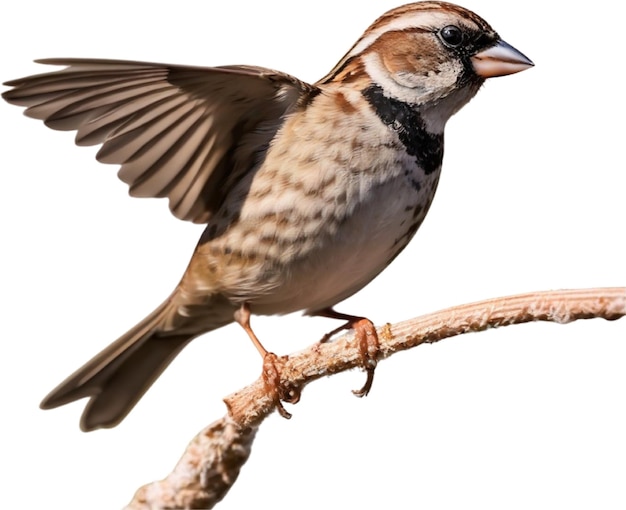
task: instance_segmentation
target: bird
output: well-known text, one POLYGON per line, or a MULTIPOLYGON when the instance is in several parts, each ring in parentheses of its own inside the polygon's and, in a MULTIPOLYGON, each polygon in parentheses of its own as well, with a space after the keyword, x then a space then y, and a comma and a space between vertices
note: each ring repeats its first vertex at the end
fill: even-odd
MULTIPOLYGON (((55 58, 35 61, 62 69, 6 82, 5 101, 25 108, 25 115, 42 120, 52 129, 76 131, 77 146, 101 145, 96 160, 119 166, 118 177, 129 186, 130 196, 167 198, 175 218, 206 225, 181 280, 166 300, 153 312, 67 378, 46 396, 39 406, 46 410, 88 397, 79 425, 83 431, 114 427, 122 421, 176 355, 194 338, 236 321, 246 331, 265 360, 270 357, 250 326, 250 315, 280 315, 298 311, 345 320, 333 333, 349 328, 369 339, 374 325, 366 318, 337 312, 334 307, 372 281, 405 248, 423 222, 435 194, 442 165, 445 126, 448 119, 470 101, 488 78, 513 74, 534 66, 533 62, 503 39, 477 14, 448 2, 428 1, 402 5, 378 17, 326 76, 311 85, 283 72, 247 65, 199 67, 118 60, 55 58)), ((368 381, 360 393, 369 391, 375 360, 367 340, 362 347, 368 381)))

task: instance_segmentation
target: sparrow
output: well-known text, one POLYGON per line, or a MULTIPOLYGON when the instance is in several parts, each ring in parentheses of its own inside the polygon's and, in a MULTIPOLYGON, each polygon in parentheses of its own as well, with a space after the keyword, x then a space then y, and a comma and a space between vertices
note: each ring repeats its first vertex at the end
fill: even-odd
POLYGON ((6 82, 11 89, 1 94, 7 102, 26 107, 25 114, 44 121, 51 129, 76 131, 77 146, 102 145, 96 157, 100 162, 121 165, 118 174, 134 197, 166 197, 174 217, 206 225, 179 284, 158 308, 61 383, 40 404, 46 410, 89 396, 81 421, 82 431, 113 427, 124 418, 174 357, 194 338, 235 321, 242 325, 264 358, 270 357, 250 327, 250 314, 285 314, 298 311, 347 321, 333 332, 352 327, 363 338, 362 349, 369 380, 359 394, 368 392, 377 356, 371 341, 373 326, 366 318, 336 312, 333 307, 364 287, 394 260, 418 230, 433 200, 442 166, 445 122, 473 97, 487 78, 512 74, 534 66, 528 58, 507 43, 478 15, 454 4, 432 1, 413 3, 390 10, 375 21, 329 73, 312 85, 284 73, 256 66, 194 67, 118 60, 50 59, 37 61, 64 69, 6 82))

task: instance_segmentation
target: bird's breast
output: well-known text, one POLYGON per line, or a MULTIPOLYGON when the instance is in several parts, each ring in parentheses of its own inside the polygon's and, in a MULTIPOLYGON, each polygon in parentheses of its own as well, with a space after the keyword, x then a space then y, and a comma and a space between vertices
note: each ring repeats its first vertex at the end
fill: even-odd
POLYGON ((366 114, 327 119, 305 115, 288 120, 273 142, 261 167, 238 186, 225 203, 222 212, 207 229, 214 232, 199 249, 204 254, 201 272, 215 289, 235 302, 248 301, 255 313, 277 314, 301 310, 313 311, 333 305, 358 291, 384 269, 406 245, 421 223, 433 198, 439 175, 439 167, 423 169, 414 153, 409 153, 393 127, 383 123, 369 109, 366 114))

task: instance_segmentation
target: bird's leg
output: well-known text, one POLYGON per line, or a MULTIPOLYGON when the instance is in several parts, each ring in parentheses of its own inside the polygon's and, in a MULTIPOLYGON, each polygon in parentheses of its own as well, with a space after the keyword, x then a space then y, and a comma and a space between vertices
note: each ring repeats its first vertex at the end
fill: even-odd
POLYGON ((337 312, 332 308, 328 308, 315 312, 313 315, 348 321, 346 323, 328 333, 321 339, 321 343, 327 342, 334 335, 343 330, 352 329, 359 348, 362 361, 362 365, 367 374, 367 378, 363 387, 358 390, 353 390, 354 394, 359 397, 366 396, 371 389, 380 348, 379 341, 376 329, 372 322, 368 319, 364 317, 350 315, 337 312))
POLYGON ((248 303, 243 303, 238 310, 235 311, 234 316, 235 321, 245 330, 251 340, 261 356, 264 358, 270 353, 265 349, 251 327, 250 322, 251 313, 248 303))
POLYGON ((234 314, 234 319, 246 332, 263 359, 263 366, 262 375, 266 391, 270 394, 275 402, 278 412, 282 417, 287 419, 291 418, 291 414, 285 410, 281 402, 284 401, 293 404, 297 403, 300 398, 300 388, 287 387, 281 384, 280 373, 280 367, 284 362, 275 354, 266 350, 252 329, 250 323, 250 308, 248 303, 243 303, 240 307, 234 314))

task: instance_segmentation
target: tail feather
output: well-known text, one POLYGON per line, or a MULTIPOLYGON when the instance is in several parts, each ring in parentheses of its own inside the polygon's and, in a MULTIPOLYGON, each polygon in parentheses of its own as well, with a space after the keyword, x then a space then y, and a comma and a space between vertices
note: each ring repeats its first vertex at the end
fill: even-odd
POLYGON ((170 298, 141 322, 98 354, 66 379, 47 395, 40 404, 41 409, 51 409, 85 397, 91 397, 82 415, 80 424, 83 431, 114 427, 129 413, 138 401, 186 344, 201 334, 231 321, 226 319, 221 323, 199 329, 186 329, 184 333, 175 330, 168 333, 163 331, 164 326, 176 311, 177 307, 170 298))
POLYGON ((195 336, 181 335, 170 337, 150 336, 138 348, 133 350, 121 363, 117 363, 111 368, 107 367, 103 372, 111 372, 106 380, 100 383, 97 393, 93 393, 81 416, 80 426, 83 431, 89 431, 99 428, 108 428, 116 426, 132 409, 143 395, 171 362, 180 352, 195 336))

